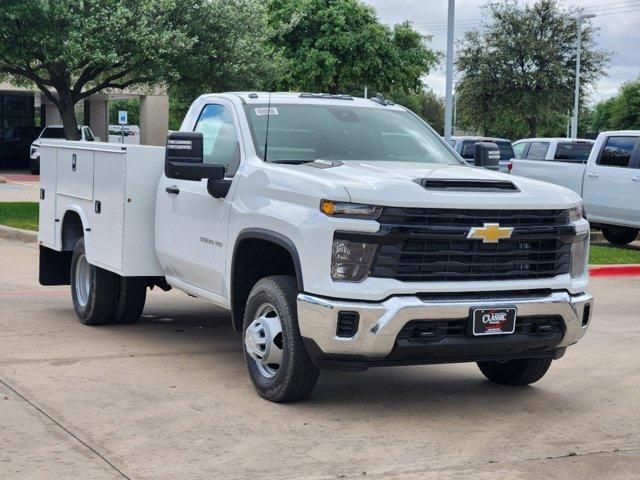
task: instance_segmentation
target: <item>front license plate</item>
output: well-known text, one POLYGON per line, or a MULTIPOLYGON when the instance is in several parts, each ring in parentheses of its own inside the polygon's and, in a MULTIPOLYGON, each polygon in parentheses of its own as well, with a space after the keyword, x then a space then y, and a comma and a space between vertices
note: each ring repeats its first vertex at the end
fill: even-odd
POLYGON ((495 309, 472 309, 472 315, 473 334, 476 336, 489 335, 510 334, 514 333, 516 320, 517 308, 497 308, 495 309))

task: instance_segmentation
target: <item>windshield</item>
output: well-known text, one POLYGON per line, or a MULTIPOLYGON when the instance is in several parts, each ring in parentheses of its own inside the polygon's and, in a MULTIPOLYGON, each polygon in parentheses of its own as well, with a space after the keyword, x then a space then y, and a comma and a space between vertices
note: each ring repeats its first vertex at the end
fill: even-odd
POLYGON ((64 139, 65 137, 64 133, 64 129, 60 127, 53 127, 49 128, 45 128, 41 134, 41 138, 60 139, 64 139))
POLYGON ((269 131, 267 151, 267 160, 271 162, 290 163, 310 162, 319 159, 327 160, 390 161, 430 163, 460 165, 461 163, 437 135, 415 116, 404 111, 369 107, 322 105, 272 105, 270 109, 265 105, 252 104, 245 107, 257 153, 264 160, 264 152, 267 120, 269 116, 269 131))

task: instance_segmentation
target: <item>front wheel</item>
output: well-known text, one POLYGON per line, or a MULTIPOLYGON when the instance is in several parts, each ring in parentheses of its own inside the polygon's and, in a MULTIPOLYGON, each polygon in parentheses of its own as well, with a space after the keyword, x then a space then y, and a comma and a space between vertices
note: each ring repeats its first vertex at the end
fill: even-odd
POLYGON ((288 276, 271 276, 259 280, 251 291, 246 304, 243 326, 243 340, 244 354, 252 382, 258 394, 268 400, 275 402, 290 402, 300 400, 310 395, 317 381, 319 373, 305 349, 298 327, 296 298, 298 291, 295 278, 288 276))
POLYGON ((603 226, 602 231, 603 235, 608 242, 614 245, 622 246, 627 245, 636 239, 640 230, 638 229, 628 227, 612 226, 603 226))
POLYGON ((504 362, 493 361, 483 362, 477 362, 479 368, 486 378, 493 382, 504 385, 513 386, 522 386, 537 382, 545 375, 551 365, 552 359, 543 358, 541 359, 523 359, 511 360, 504 362))

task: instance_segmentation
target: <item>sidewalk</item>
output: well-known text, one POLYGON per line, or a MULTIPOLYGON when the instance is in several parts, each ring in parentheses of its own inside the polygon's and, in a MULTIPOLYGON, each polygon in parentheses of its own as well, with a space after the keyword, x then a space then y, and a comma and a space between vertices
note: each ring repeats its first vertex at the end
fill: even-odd
POLYGON ((0 171, 0 177, 6 178, 6 183, 0 183, 0 202, 39 202, 39 176, 29 174, 29 172, 15 171, 0 171))

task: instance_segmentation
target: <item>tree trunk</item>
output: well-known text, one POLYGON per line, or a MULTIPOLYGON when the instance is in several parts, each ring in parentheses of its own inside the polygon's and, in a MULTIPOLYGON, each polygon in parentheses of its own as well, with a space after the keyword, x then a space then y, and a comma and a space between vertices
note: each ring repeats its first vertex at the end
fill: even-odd
POLYGON ((537 136, 538 120, 536 117, 527 117, 526 120, 527 124, 529 128, 529 137, 532 138, 536 138, 537 136))
POLYGON ((81 135, 79 130, 74 108, 75 104, 70 93, 59 93, 58 106, 64 130, 66 140, 81 140, 81 135))

